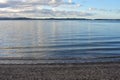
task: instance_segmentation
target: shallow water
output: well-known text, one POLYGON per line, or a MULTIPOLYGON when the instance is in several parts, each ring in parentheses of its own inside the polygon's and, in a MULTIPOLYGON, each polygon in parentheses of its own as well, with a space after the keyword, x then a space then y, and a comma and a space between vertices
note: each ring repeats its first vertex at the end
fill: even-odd
POLYGON ((3 64, 27 64, 48 63, 74 63, 95 62, 103 62, 116 61, 120 61, 120 21, 107 21, 101 20, 103 21, 89 20, 42 20, 14 20, 3 20, 5 21, 0 21, 0 63, 3 64))

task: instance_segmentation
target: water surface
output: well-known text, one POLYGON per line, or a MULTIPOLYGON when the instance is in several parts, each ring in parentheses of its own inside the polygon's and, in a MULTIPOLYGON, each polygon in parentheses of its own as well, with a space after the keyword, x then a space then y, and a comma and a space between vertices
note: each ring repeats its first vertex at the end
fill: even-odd
POLYGON ((120 21, 107 21, 101 20, 103 21, 91 20, 63 20, 26 20, 18 20, 14 21, 10 20, 1 20, 0 23, 0 63, 6 64, 10 63, 11 64, 24 64, 24 63, 28 64, 47 63, 74 63, 95 62, 103 62, 116 61, 120 61, 120 21))

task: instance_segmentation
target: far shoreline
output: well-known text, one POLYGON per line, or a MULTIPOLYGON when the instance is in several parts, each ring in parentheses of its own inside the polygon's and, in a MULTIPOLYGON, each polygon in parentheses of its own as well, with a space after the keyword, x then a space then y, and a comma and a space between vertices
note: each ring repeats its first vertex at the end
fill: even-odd
POLYGON ((112 21, 116 20, 114 21, 120 21, 120 19, 92 19, 80 18, 30 18, 22 17, 14 18, 4 17, 6 18, 2 17, 4 18, 0 18, 0 20, 114 20, 112 21))

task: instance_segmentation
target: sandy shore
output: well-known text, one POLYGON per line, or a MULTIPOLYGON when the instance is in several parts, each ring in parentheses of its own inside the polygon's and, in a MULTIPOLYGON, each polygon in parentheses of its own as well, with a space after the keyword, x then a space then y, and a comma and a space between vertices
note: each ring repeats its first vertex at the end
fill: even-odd
POLYGON ((2 65, 1 63, 0 68, 0 80, 120 80, 120 63, 114 63, 110 62, 112 63, 92 63, 76 64, 45 64, 29 65, 2 65))

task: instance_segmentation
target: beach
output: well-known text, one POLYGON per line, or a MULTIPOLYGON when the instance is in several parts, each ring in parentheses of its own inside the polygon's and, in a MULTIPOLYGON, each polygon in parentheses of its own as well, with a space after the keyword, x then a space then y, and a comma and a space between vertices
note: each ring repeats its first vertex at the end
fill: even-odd
POLYGON ((55 63, 56 64, 33 64, 35 65, 29 64, 30 65, 26 64, 1 64, 0 67, 0 80, 119 80, 120 78, 120 63, 118 62, 105 62, 103 63, 77 63, 73 64, 68 63, 64 64, 66 63, 59 64, 55 63))

